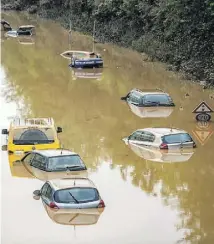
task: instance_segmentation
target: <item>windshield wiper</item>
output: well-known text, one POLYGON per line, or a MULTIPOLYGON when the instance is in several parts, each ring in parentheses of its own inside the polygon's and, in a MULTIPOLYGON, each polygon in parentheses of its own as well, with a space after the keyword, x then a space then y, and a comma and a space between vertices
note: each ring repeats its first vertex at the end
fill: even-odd
POLYGON ((82 167, 79 165, 73 165, 75 166, 70 166, 66 167, 67 170, 71 170, 72 169, 82 167))
POLYGON ((69 193, 75 201, 76 203, 80 203, 79 202, 69 191, 69 193))

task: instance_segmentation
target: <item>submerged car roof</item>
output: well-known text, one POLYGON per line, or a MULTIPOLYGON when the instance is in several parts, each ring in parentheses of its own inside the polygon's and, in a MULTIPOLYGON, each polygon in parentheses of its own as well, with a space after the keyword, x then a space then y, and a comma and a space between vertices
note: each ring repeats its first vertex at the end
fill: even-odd
POLYGON ((186 130, 171 128, 159 128, 155 127, 157 128, 150 128, 140 129, 137 131, 146 131, 156 134, 163 135, 161 136, 173 134, 184 133, 189 133, 185 131, 186 130))
POLYGON ((35 150, 32 152, 38 153, 46 157, 52 157, 61 156, 78 155, 78 154, 69 150, 65 149, 51 149, 45 150, 45 149, 43 150, 35 150))
POLYGON ((77 178, 69 179, 63 178, 65 179, 59 179, 47 181, 52 185, 52 187, 56 190, 70 188, 83 187, 87 187, 96 188, 94 184, 90 179, 86 178, 77 178))

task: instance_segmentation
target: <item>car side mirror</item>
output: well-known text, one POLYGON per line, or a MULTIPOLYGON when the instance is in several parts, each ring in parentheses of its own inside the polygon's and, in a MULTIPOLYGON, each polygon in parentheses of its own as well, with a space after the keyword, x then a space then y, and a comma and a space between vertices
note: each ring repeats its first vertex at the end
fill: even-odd
POLYGON ((2 145, 2 151, 7 151, 7 145, 2 145))
POLYGON ((62 128, 61 127, 57 127, 57 133, 61 133, 62 132, 62 128))
POLYGON ((41 196, 41 194, 40 190, 35 190, 33 193, 34 196, 39 197, 41 196))
POLYGON ((125 97, 121 97, 121 100, 126 100, 128 98, 125 97))
POLYGON ((16 162, 15 160, 13 164, 17 165, 15 164, 19 164, 23 161, 19 160, 16 160, 16 162))
POLYGON ((8 130, 6 129, 2 129, 2 134, 6 134, 5 135, 9 134, 8 130))

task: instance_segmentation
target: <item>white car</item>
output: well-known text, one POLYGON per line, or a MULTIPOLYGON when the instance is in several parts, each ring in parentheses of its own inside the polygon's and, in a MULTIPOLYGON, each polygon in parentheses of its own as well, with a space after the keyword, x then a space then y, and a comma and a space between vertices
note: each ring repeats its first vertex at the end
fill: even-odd
POLYGON ((135 131, 129 136, 123 139, 123 140, 127 145, 131 144, 135 144, 147 147, 153 148, 166 149, 187 148, 193 148, 197 147, 191 136, 185 131, 180 129, 168 128, 147 128, 143 129, 139 129, 135 131))

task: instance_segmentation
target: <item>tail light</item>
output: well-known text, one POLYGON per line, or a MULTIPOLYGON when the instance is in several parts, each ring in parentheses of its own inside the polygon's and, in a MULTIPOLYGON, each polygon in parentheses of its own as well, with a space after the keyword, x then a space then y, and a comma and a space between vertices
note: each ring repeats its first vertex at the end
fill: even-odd
POLYGON ((98 206, 98 208, 104 208, 105 206, 105 204, 103 200, 100 200, 100 202, 98 206))
POLYGON ((49 207, 55 209, 59 209, 59 207, 53 202, 52 201, 49 205, 49 207))
POLYGON ((162 143, 160 146, 160 149, 168 149, 168 145, 166 143, 162 143))

